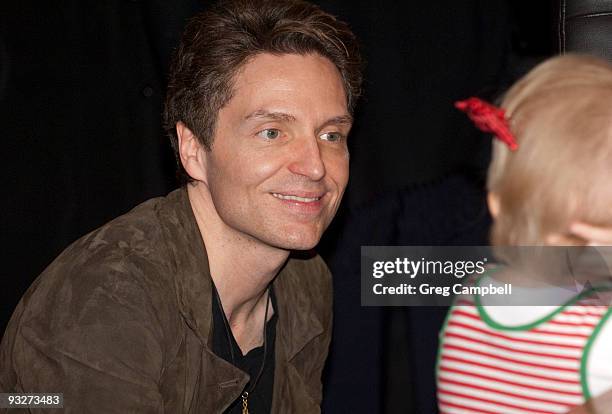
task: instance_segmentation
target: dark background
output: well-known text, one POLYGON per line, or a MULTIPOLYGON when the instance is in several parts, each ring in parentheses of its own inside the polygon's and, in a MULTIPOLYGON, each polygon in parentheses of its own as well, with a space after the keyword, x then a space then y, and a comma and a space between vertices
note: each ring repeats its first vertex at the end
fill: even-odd
MULTIPOLYGON (((348 21, 361 40, 367 62, 365 88, 350 141, 352 175, 343 208, 319 247, 335 273, 335 334, 327 370, 324 409, 329 412, 431 412, 435 409, 433 371, 437 334, 445 309, 381 309, 359 307, 359 246, 369 244, 486 244, 489 219, 484 202, 483 181, 490 145, 452 106, 453 101, 473 95, 493 99, 536 62, 556 52, 557 1, 477 0, 421 2, 353 0, 317 1, 325 9, 348 21)), ((4 191, 1 226, 3 260, 0 296, 0 333, 24 291, 36 277, 70 242, 150 197, 162 195, 175 188, 173 155, 160 123, 167 64, 187 18, 206 6, 207 2, 182 0, 173 2, 127 0, 42 2, 26 0, 0 3, 0 110, 4 191)))

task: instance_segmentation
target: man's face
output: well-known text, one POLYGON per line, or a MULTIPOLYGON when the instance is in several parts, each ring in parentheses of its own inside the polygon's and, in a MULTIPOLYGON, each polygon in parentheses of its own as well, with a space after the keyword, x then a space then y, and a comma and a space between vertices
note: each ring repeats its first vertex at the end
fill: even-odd
POLYGON ((339 72, 329 60, 317 54, 301 55, 287 54, 283 55, 261 54, 251 59, 235 76, 234 93, 232 99, 219 112, 211 151, 205 154, 205 171, 209 188, 216 211, 229 229, 268 245, 284 249, 309 249, 315 246, 337 211, 348 180, 349 158, 346 141, 351 125, 351 118, 347 112, 346 97, 339 72))

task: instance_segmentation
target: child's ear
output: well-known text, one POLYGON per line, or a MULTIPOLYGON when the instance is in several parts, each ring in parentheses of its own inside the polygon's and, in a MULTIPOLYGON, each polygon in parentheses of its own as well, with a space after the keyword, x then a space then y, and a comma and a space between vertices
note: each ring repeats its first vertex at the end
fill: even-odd
POLYGON ((545 238, 545 244, 549 246, 583 246, 587 244, 587 241, 574 235, 567 233, 550 233, 545 238))
POLYGON ((488 192, 487 197, 487 202, 489 210, 493 218, 497 218, 499 214, 500 207, 500 203, 499 198, 497 194, 493 192, 488 192))

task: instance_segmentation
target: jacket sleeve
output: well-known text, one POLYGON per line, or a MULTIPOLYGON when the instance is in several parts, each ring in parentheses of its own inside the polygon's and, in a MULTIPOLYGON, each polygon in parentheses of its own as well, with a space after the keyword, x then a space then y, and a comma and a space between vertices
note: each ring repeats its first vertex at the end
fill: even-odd
POLYGON ((86 269, 67 278, 47 278, 29 299, 12 338, 11 360, 17 379, 14 392, 44 392, 63 393, 64 413, 163 413, 163 402, 158 387, 163 365, 162 331, 156 319, 156 313, 149 297, 125 264, 115 264, 86 269), (63 280, 59 287, 56 280, 63 280))

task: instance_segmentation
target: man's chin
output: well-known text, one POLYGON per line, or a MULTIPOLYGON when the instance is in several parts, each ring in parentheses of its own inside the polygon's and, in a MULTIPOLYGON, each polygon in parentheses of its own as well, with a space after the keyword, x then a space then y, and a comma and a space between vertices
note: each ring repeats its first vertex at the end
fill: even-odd
POLYGON ((306 251, 314 249, 318 243, 318 241, 316 242, 307 242, 309 243, 303 242, 279 243, 276 247, 284 250, 291 251, 306 251))
POLYGON ((321 236, 317 234, 310 235, 302 233, 294 233, 282 238, 278 238, 275 240, 271 240, 270 244, 278 248, 289 251, 304 251, 311 250, 316 247, 320 240, 321 236))

